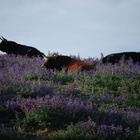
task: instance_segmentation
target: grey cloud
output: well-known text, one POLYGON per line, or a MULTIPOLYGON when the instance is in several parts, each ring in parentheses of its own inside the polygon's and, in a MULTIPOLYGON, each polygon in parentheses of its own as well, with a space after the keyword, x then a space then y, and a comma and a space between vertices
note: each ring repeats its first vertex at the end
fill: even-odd
POLYGON ((1 8, 0 17, 1 20, 0 25, 0 33, 10 39, 21 42, 31 45, 36 46, 43 51, 59 51, 59 53, 70 54, 76 55, 79 53, 82 57, 93 56, 99 56, 102 51, 105 55, 106 54, 118 51, 139 51, 140 37, 140 8, 140 0, 75 0, 35 0, 13 0, 11 1, 7 0, 1 1, 0 10, 1 8))

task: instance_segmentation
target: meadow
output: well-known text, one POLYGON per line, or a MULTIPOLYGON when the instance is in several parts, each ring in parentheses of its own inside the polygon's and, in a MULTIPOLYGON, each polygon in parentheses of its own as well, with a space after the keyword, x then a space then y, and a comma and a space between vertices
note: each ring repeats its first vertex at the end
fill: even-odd
MULTIPOLYGON (((115 65, 109 64, 103 64, 99 61, 95 70, 84 72, 78 72, 74 74, 67 73, 64 71, 49 70, 41 67, 43 60, 39 58, 29 58, 20 56, 8 55, 0 55, 0 139, 19 140, 23 140, 27 139, 32 140, 105 140, 140 140, 140 65, 134 64, 130 61, 125 63, 122 61, 115 65)), ((86 60, 88 61, 92 61, 92 57, 86 60)))

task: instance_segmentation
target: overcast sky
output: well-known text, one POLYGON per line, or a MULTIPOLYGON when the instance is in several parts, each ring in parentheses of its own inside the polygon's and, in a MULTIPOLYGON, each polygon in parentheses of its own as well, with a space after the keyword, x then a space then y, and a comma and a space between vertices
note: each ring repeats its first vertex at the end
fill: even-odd
POLYGON ((84 58, 91 57, 100 57, 101 52, 105 55, 112 53, 118 52, 129 51, 140 51, 140 0, 0 0, 0 34, 9 40, 13 40, 21 44, 24 44, 35 47, 43 52, 47 55, 49 51, 52 52, 57 52, 64 55, 79 55, 84 58))

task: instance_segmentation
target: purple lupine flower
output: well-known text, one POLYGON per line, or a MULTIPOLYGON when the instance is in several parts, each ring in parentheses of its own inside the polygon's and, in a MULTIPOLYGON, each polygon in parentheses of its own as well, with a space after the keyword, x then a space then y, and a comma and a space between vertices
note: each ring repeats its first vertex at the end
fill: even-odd
POLYGON ((115 134, 118 133, 122 133, 123 128, 121 127, 123 126, 119 126, 109 125, 111 126, 107 125, 102 125, 98 126, 97 130, 98 128, 98 133, 101 134, 106 135, 110 135, 110 136, 115 134))

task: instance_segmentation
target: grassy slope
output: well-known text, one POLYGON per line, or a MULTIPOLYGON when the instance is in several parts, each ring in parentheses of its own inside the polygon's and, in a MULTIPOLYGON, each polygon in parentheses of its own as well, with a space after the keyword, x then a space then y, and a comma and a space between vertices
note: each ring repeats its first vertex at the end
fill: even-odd
POLYGON ((41 68, 42 60, 38 58, 29 59, 29 58, 18 56, 19 57, 3 55, 4 56, 0 56, 0 103, 1 101, 0 110, 0 135, 10 139, 20 139, 25 137, 29 139, 37 139, 41 140, 46 138, 51 139, 80 139, 78 138, 87 139, 112 139, 116 140, 123 139, 140 139, 140 66, 130 62, 125 64, 121 63, 113 66, 109 64, 107 65, 98 64, 96 71, 77 73, 73 75, 63 72, 65 71, 58 72, 41 68))

